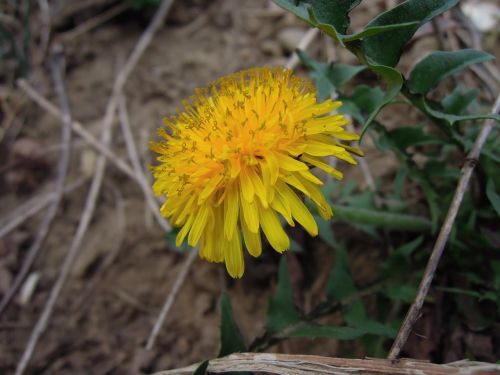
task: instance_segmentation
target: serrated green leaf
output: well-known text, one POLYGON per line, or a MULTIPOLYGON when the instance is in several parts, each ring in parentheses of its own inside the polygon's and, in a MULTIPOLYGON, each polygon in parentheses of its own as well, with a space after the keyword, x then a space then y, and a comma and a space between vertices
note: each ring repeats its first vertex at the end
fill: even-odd
POLYGON ((282 257, 280 263, 278 275, 278 283, 275 294, 270 300, 268 309, 266 327, 268 331, 272 333, 281 331, 286 328, 286 327, 300 322, 300 316, 294 305, 292 291, 290 283, 286 257, 282 257))
POLYGON ((427 232, 431 230, 431 222, 426 218, 418 216, 394 213, 377 210, 372 210, 335 205, 334 204, 333 209, 336 215, 336 218, 350 223, 365 224, 373 225, 379 228, 383 228, 388 230, 420 232, 427 232))
POLYGON ((330 27, 335 34, 345 34, 350 23, 350 20, 348 15, 356 6, 360 4, 362 0, 272 0, 278 5, 294 14, 298 17, 316 27, 320 24, 330 27), (311 12, 315 15, 311 18, 311 12))
POLYGON ((330 298, 336 301, 340 301, 356 293, 357 289, 348 268, 347 257, 347 252, 344 246, 342 245, 336 247, 336 255, 335 264, 329 276, 326 289, 326 295, 330 298))
POLYGON ((463 115, 466 111, 468 107, 478 96, 480 91, 477 89, 469 89, 462 87, 464 86, 459 85, 447 96, 442 100, 442 104, 443 112, 456 115, 463 115))
POLYGON ((412 303, 416 295, 417 290, 416 286, 412 285, 404 284, 398 284, 396 285, 392 285, 386 288, 386 292, 387 296, 392 300, 397 301, 401 301, 407 303, 412 303))
POLYGON ((470 65, 475 64, 493 59, 494 57, 486 52, 470 49, 464 49, 457 51, 436 51, 431 53, 417 63, 411 72, 408 84, 411 91, 415 93, 425 94, 437 85, 440 81, 470 65))
POLYGON ((334 338, 338 340, 352 340, 364 335, 366 333, 359 329, 351 327, 341 326, 325 326, 310 324, 301 324, 296 328, 291 331, 288 336, 291 337, 305 337, 309 338, 326 337, 334 338))
POLYGON ((419 25, 419 22, 408 22, 404 23, 400 23, 387 25, 377 26, 370 26, 359 32, 355 34, 350 35, 346 35, 342 37, 342 41, 346 43, 376 35, 400 29, 404 29, 417 26, 419 25))
POLYGON ((439 108, 436 108, 436 104, 429 101, 422 95, 414 95, 413 102, 422 110, 428 115, 437 119, 444 120, 449 126, 453 126, 456 122, 477 120, 484 119, 492 119, 500 122, 500 115, 496 114, 486 114, 466 115, 462 115, 458 116, 456 115, 445 113, 439 108))
POLYGON ((339 112, 350 114, 354 117, 361 123, 365 122, 364 114, 365 116, 373 112, 382 102, 384 98, 384 91, 379 87, 370 87, 366 85, 357 85, 350 97, 342 97, 338 98, 343 102, 343 106, 339 108, 339 112), (357 118, 354 116, 360 116, 357 118))
POLYGON ((367 58, 377 64, 393 67, 398 63, 404 45, 408 42, 419 27, 423 24, 457 4, 459 0, 408 0, 393 8, 379 15, 368 24, 366 28, 371 27, 405 23, 412 22, 417 22, 416 26, 411 26, 379 35, 365 38, 362 43, 362 49, 367 58))
POLYGON ((500 216, 500 196, 497 192, 494 183, 492 179, 489 179, 486 186, 486 194, 490 202, 498 215, 500 216))
POLYGON ((442 144, 446 143, 440 138, 432 134, 424 133, 422 127, 401 127, 388 132, 387 131, 387 136, 394 144, 397 147, 403 152, 410 146, 417 146, 433 144, 442 144))
POLYGON ((218 357, 222 357, 237 352, 242 352, 246 349, 242 335, 236 322, 233 316, 233 312, 227 295, 223 293, 220 300, 221 317, 220 334, 220 341, 221 343, 218 357))
POLYGON ((384 96, 380 103, 377 105, 371 113, 363 126, 361 133, 361 137, 365 133, 369 126, 376 117, 382 108, 393 100, 398 94, 400 92, 403 85, 403 77, 399 71, 390 67, 376 64, 368 63, 369 68, 382 77, 386 83, 386 88, 384 96))
POLYGON ((357 66, 345 64, 338 64, 332 63, 326 64, 320 63, 310 58, 307 54, 300 50, 295 50, 304 65, 311 70, 310 74, 314 81, 317 89, 319 101, 323 101, 328 98, 329 98, 332 93, 335 92, 352 78, 367 67, 362 66, 357 66))
POLYGON ((334 233, 329 221, 325 221, 324 219, 317 215, 313 215, 318 226, 318 234, 321 239, 332 248, 336 247, 338 244, 336 240, 335 239, 334 233))

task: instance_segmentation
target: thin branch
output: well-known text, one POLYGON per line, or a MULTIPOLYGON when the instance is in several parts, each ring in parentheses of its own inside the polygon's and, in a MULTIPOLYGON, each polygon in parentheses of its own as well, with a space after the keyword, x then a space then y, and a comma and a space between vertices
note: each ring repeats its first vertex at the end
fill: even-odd
MULTIPOLYGON (((420 315, 423 304, 428 293, 437 267, 456 217, 473 172, 474 168, 478 161, 483 146, 494 125, 494 120, 487 120, 482 128, 471 150, 466 159, 461 171, 461 175, 450 206, 447 214, 433 249, 415 299, 408 312, 389 353, 388 359, 396 359, 399 355, 404 346, 413 327, 420 315)), ((496 100, 492 112, 498 114, 500 107, 500 94, 496 100)))
MULTIPOLYGON (((353 359, 326 357, 310 355, 276 354, 271 353, 240 353, 221 358, 210 360, 207 371, 211 373, 221 373, 245 371, 262 372, 267 373, 289 375, 329 374, 336 375, 369 374, 396 374, 406 375, 410 374, 433 375, 452 375, 467 374, 472 375, 476 374, 495 373, 500 370, 500 365, 480 362, 460 361, 447 364, 435 364, 425 361, 406 359, 395 361, 384 359, 353 359)), ((152 375, 173 375, 192 374, 200 364, 194 364, 187 367, 158 372, 152 375)))
MULTIPOLYGON (((106 163, 106 158, 101 155, 97 161, 94 175, 89 192, 86 199, 85 205, 75 236, 65 257, 58 277, 51 291, 42 313, 31 334, 28 343, 22 356, 17 366, 15 374, 20 375, 24 373, 33 354, 35 348, 41 336, 45 331, 57 300, 61 292, 75 260, 81 245, 82 240, 87 230, 94 213, 96 203, 104 175, 106 163)), ((112 118, 106 118, 103 122, 101 142, 105 145, 110 143, 111 139, 112 118)))
POLYGON ((144 174, 137 151, 136 145, 134 141, 130 126, 129 118, 124 97, 121 96, 118 103, 121 128, 123 133, 129 157, 137 177, 137 180, 141 186, 144 194, 145 199, 150 210, 158 223, 163 230, 167 232, 171 231, 171 227, 167 221, 161 214, 158 208, 158 204, 153 195, 149 184, 144 174))
POLYGON ((61 49, 54 52, 51 64, 51 71, 56 91, 58 95, 61 107, 63 110, 62 131, 61 138, 62 146, 57 171, 57 176, 54 190, 54 197, 47 211, 39 230, 37 236, 29 249, 19 272, 18 272, 14 281, 3 297, 0 303, 0 317, 16 293, 29 272, 44 243, 56 214, 63 195, 65 183, 69 165, 69 159, 71 148, 71 115, 61 71, 64 58, 61 49))
MULTIPOLYGON (((76 257, 82 241, 94 212, 96 202, 101 186, 107 161, 104 153, 98 159, 93 179, 86 201, 85 207, 80 220, 78 228, 69 250, 65 258, 58 278, 50 294, 41 316, 34 328, 21 359, 16 369, 16 375, 22 375, 26 369, 39 339, 45 330, 57 300, 64 285, 76 257)), ((118 73, 115 79, 111 96, 108 102, 102 124, 102 131, 101 142, 105 151, 111 139, 112 127, 120 95, 125 84, 130 74, 164 20, 174 0, 163 0, 151 22, 143 33, 123 67, 118 73)), ((130 170, 131 174, 135 177, 134 171, 130 170)))
POLYGON ((178 275, 174 283, 170 292, 167 297, 160 313, 156 321, 147 341, 146 348, 147 350, 151 350, 155 343, 156 339, 165 320, 179 292, 198 253, 198 249, 192 249, 190 253, 186 258, 178 275))
MULTIPOLYGON (((136 176, 132 168, 113 152, 98 140, 90 133, 86 130, 82 124, 76 121, 72 121, 72 130, 100 153, 107 157, 117 168, 131 178, 135 180, 136 176)), ((55 106, 37 92, 28 82, 23 79, 19 79, 17 82, 18 87, 25 92, 27 96, 54 117, 62 119, 63 113, 55 106)))
POLYGON ((109 9, 86 21, 80 24, 74 28, 59 35, 58 36, 62 41, 67 42, 80 36, 88 32, 102 24, 112 19, 129 8, 131 3, 127 1, 119 3, 109 9))
MULTIPOLYGON (((40 196, 36 196, 17 208, 13 211, 4 217, 0 225, 0 238, 4 237, 7 234, 23 223, 25 221, 40 211, 56 199, 58 195, 54 191, 40 196)), ((63 194, 67 194, 82 186, 87 180, 87 178, 80 178, 64 187, 63 194)))
MULTIPOLYGON (((301 50, 305 50, 319 33, 319 29, 315 28, 310 28, 303 36, 298 45, 297 48, 301 50)), ((294 51, 293 53, 285 65, 285 67, 289 69, 293 69, 297 66, 300 61, 300 60, 296 53, 294 51)))

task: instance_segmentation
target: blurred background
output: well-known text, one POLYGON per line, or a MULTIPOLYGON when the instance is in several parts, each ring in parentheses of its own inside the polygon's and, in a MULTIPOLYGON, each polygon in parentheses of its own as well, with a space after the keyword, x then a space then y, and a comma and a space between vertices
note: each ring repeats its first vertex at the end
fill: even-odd
MULTIPOLYGON (((262 333, 268 300, 276 282, 279 257, 269 249, 257 260, 248 258, 244 278, 237 281, 227 278, 224 267, 196 259, 152 351, 142 350, 162 304, 180 270, 186 255, 173 245, 172 238, 158 224, 138 184, 112 163, 107 165, 93 217, 47 328, 35 350, 28 373, 51 374, 116 374, 149 372, 181 366, 216 356, 219 331, 218 299, 221 291, 228 291, 239 326, 249 341, 262 333)), ((35 101, 16 82, 23 78, 38 95, 60 107, 50 71, 52 45, 59 42, 64 48, 64 81, 73 119, 94 137, 99 138, 114 79, 158 8, 158 0, 0 0, 0 297, 5 298, 40 230, 55 182, 61 150, 61 120, 35 101)), ((176 112, 182 100, 218 77, 247 67, 286 65, 308 31, 307 25, 267 0, 175 0, 167 17, 125 84, 124 95, 140 164, 149 180, 148 165, 154 162, 148 146, 163 118, 176 112)), ((73 140, 65 192, 45 241, 19 289, 0 314, 0 373, 13 372, 57 277, 64 258, 75 235, 99 154, 75 133, 73 140)), ((499 359, 500 329, 498 322, 477 322, 477 314, 492 310, 492 306, 457 309, 456 304, 469 305, 473 297, 460 295, 456 300, 443 292, 434 295, 416 329, 425 340, 412 337, 405 349, 405 356, 443 362, 469 357, 493 362, 499 359)), ((421 28, 407 48, 399 67, 404 73, 431 50, 439 49, 444 37, 447 49, 479 46, 500 58, 497 1, 460 1, 459 7, 421 28)), ((369 286, 379 279, 390 249, 413 240, 415 235, 405 232, 390 233, 353 226, 334 219, 332 233, 348 247, 350 270, 358 287, 369 286)), ((305 312, 324 296, 324 286, 336 257, 331 245, 320 239, 311 239, 301 230, 293 230, 294 248, 287 256, 296 304, 305 312)), ((369 137, 362 146, 372 182, 361 169, 338 164, 346 178, 334 188, 357 199, 373 199, 373 180, 382 199, 391 191, 400 163, 393 153, 379 150, 369 137)), ((380 345, 383 353, 389 343, 338 342, 330 339, 294 339, 272 346, 269 351, 288 353, 362 357, 376 354, 370 349, 380 345)), ((355 57, 319 34, 307 46, 307 53, 322 62, 333 61, 355 65, 355 57)), ((363 2, 351 15, 351 31, 356 31, 381 12, 400 2, 393 0, 372 0, 363 2)), ((389 129, 423 120, 422 115, 402 103, 385 108, 379 117, 389 129)), ((461 77, 463 85, 479 88, 479 100, 492 103, 498 90, 498 79, 479 79, 469 71, 461 77)), ((109 148, 122 160, 130 162, 124 136, 116 120, 109 148)), ((389 298, 384 311, 398 323, 408 305, 408 298, 389 298)), ((425 202, 415 185, 405 185, 405 201, 421 202, 420 211, 425 211, 425 202)), ((358 74, 346 90, 358 84, 375 85, 378 77, 367 71, 358 74)), ((380 295, 374 294, 365 300, 370 314, 382 314, 375 307, 380 295)), ((338 312, 322 319, 324 323, 337 324, 343 319, 338 312)), ((450 160, 452 167, 460 167, 462 159, 450 160)), ((307 76, 307 70, 299 64, 297 72, 307 76)), ((423 268, 425 255, 414 263, 423 268)), ((456 276, 446 273, 437 283, 456 276)), ((422 243, 432 245, 432 236, 422 243)))

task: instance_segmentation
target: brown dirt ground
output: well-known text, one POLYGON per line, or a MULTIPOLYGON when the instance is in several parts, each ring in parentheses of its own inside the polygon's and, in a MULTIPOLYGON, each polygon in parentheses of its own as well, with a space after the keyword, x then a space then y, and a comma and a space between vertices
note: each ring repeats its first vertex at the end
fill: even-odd
MULTIPOLYGON (((217 352, 219 318, 218 299, 224 289, 229 293, 236 317, 248 342, 262 331, 268 297, 276 281, 277 256, 268 254, 258 261, 248 259, 245 279, 230 281, 225 275, 224 267, 197 260, 162 330, 152 353, 145 353, 142 349, 166 295, 181 267, 184 256, 168 249, 163 234, 146 209, 142 195, 137 186, 109 164, 95 215, 72 273, 58 302, 46 333, 40 341, 30 365, 30 374, 116 374, 148 372, 181 366, 216 356, 217 352), (111 264, 104 266, 107 254, 119 250, 117 257, 111 264)), ((207 1, 176 2, 166 25, 161 29, 133 72, 125 90, 133 130, 145 166, 153 160, 146 147, 163 117, 174 112, 181 99, 190 95, 193 90, 224 74, 255 65, 278 65, 286 62, 289 52, 276 36, 285 28, 308 29, 301 22, 275 8, 270 13, 268 0, 215 0, 207 1)), ((66 82, 74 118, 87 125, 87 129, 98 137, 100 130, 98 121, 104 112, 117 65, 128 55, 148 22, 148 15, 129 12, 66 44, 67 69, 66 82)), ((0 371, 8 373, 14 369, 56 277, 75 231, 88 189, 87 184, 65 197, 49 236, 32 272, 38 273, 40 280, 31 299, 23 306, 15 299, 0 321, 0 371)), ((26 99, 23 109, 25 113, 21 134, 36 141, 43 150, 48 169, 31 193, 19 194, 6 187, 0 191, 0 217, 31 197, 50 191, 55 175, 60 129, 60 122, 26 99)), ((296 267, 295 282, 301 291, 298 299, 305 308, 321 298, 321 288, 311 288, 314 283, 323 285, 334 259, 332 250, 311 242, 315 249, 306 256, 289 256, 296 267), (304 259, 316 267, 303 267, 304 259)), ((25 223, 0 241, 0 295, 4 292, 19 268, 26 250, 37 231, 42 213, 25 223)), ((361 285, 376 277, 376 262, 383 250, 358 234, 351 256, 353 271, 361 285)), ((278 352, 326 355, 339 355, 339 346, 335 341, 294 339, 269 349, 278 352)), ((97 154, 75 137, 69 182, 88 173, 97 154)), ((375 177, 390 176, 397 167, 394 159, 369 149, 368 155, 375 177)), ((41 65, 35 67, 31 77, 32 84, 53 102, 57 102, 47 69, 41 65)), ((373 1, 356 11, 354 28, 382 9, 381 1, 373 1)), ((119 126, 115 126, 112 147, 123 158, 127 157, 119 126)), ((321 37, 309 51, 320 56, 325 40, 321 37)), ((364 184, 359 170, 355 170, 346 177, 364 184)), ((383 113, 394 124, 406 114, 383 113)), ((340 51, 339 58, 344 62, 353 62, 353 58, 340 51)), ((365 354, 356 346, 353 351, 360 356, 365 354)), ((339 321, 335 315, 329 321, 339 321)), ((354 233, 344 230, 349 237, 354 233)))

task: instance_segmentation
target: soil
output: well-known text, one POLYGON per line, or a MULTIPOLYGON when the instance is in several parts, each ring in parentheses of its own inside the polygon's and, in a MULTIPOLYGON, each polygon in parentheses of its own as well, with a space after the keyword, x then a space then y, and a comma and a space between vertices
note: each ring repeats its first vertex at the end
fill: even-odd
MULTIPOLYGON (((36 349, 28 371, 34 374, 127 374, 146 373, 183 366, 217 356, 219 325, 218 301, 222 290, 228 293, 238 322, 248 342, 262 333, 268 299, 274 288, 279 258, 269 251, 259 260, 247 259, 247 272, 242 280, 233 281, 227 277, 223 265, 196 260, 152 351, 142 349, 186 256, 168 247, 165 235, 152 218, 138 186, 112 165, 108 165, 96 211, 71 275, 64 288, 46 332, 36 349)), ((225 74, 252 66, 283 65, 291 54, 284 30, 294 30, 296 36, 307 30, 307 26, 265 0, 223 0, 201 1, 175 2, 166 23, 157 34, 127 82, 125 92, 133 132, 145 167, 154 161, 147 147, 163 117, 173 113, 194 90, 225 74)), ((116 71, 138 40, 155 9, 129 10, 112 20, 65 43, 66 69, 65 80, 73 116, 97 137, 116 71)), ((32 296, 23 301, 17 296, 0 319, 0 373, 12 373, 24 349, 32 329, 45 303, 76 230, 90 184, 86 183, 65 196, 48 238, 30 276, 39 277, 32 296)), ((28 100, 21 97, 23 115, 20 119, 20 137, 31 140, 40 148, 45 172, 24 191, 2 181, 0 192, 0 218, 31 198, 43 196, 53 188, 60 143, 60 122, 28 100)), ((322 298, 326 277, 334 261, 334 252, 318 241, 306 241, 305 254, 287 254, 293 272, 292 281, 298 288, 297 302, 305 310, 322 298)), ((44 210, 0 240, 0 296, 9 288, 39 227, 44 210)), ((358 284, 367 284, 377 276, 376 263, 385 250, 378 244, 351 229, 340 226, 352 250, 349 256, 358 284)), ((269 351, 337 356, 349 352, 364 356, 363 349, 350 344, 342 346, 333 340, 293 339, 271 347, 269 351)), ((91 175, 97 154, 75 136, 68 182, 91 175)), ((374 176, 390 179, 397 167, 395 160, 386 152, 383 156, 368 145, 367 153, 374 176)), ((47 68, 43 63, 33 66, 30 78, 31 84, 53 103, 58 103, 47 68)), ((383 9, 383 1, 371 1, 355 12, 354 29, 383 9)), ((120 128, 115 124, 111 148, 126 161, 127 154, 120 128)), ((60 23, 55 33, 63 33, 96 13, 71 17, 60 23)), ((405 107, 399 112, 383 113, 390 125, 409 120, 405 107)), ((346 171, 346 180, 355 181, 362 189, 365 184, 360 170, 339 166, 346 171)), ((308 51, 321 58, 326 40, 322 36, 308 51)), ((354 63, 354 58, 340 51, 337 56, 343 63, 354 63)), ((325 321, 338 322, 339 316, 332 316, 325 321)))

